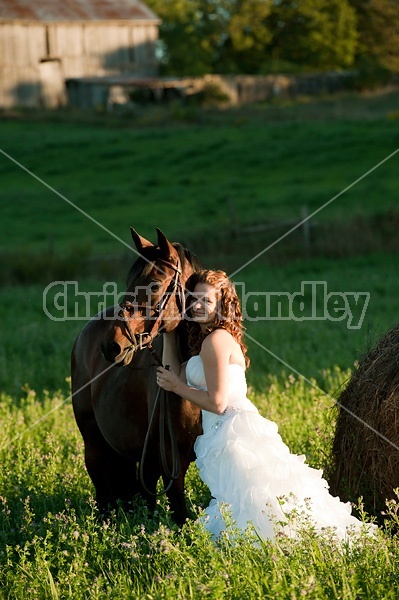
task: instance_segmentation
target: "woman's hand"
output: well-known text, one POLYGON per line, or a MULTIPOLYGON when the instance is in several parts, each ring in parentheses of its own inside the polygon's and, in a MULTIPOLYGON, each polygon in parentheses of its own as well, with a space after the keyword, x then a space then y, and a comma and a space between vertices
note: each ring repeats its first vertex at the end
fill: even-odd
POLYGON ((157 380, 157 384, 164 390, 173 392, 177 393, 177 390, 181 382, 177 374, 172 371, 168 370, 163 367, 158 367, 156 376, 157 380))

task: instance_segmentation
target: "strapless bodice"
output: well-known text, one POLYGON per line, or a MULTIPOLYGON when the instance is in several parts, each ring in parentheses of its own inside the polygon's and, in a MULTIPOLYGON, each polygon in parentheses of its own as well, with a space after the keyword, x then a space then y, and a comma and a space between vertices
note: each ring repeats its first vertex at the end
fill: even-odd
MULTIPOLYGON (((208 430, 217 428, 221 423, 223 419, 236 412, 253 411, 257 412, 256 408, 247 397, 247 387, 244 369, 238 364, 229 364, 228 407, 223 415, 219 415, 202 410, 202 423, 204 432, 208 430)), ((198 389, 206 390, 207 388, 202 360, 200 356, 197 355, 190 358, 186 367, 187 384, 198 389)))

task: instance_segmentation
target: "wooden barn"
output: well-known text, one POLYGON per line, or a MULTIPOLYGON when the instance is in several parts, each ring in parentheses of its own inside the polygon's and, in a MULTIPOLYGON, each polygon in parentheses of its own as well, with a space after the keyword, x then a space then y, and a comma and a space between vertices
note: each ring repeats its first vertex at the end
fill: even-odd
POLYGON ((155 46, 158 36, 159 18, 144 4, 137 0, 0 0, 0 107, 25 106, 35 106, 56 107, 67 103, 65 80, 71 78, 117 76, 125 73, 139 77, 157 75, 157 64, 155 46))

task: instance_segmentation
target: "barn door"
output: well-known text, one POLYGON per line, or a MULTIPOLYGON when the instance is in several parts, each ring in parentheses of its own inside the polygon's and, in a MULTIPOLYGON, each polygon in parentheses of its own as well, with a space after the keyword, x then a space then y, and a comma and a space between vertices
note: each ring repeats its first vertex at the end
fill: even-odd
POLYGON ((46 108, 56 108, 65 105, 67 101, 65 82, 62 71, 60 59, 50 59, 48 60, 44 60, 39 63, 40 82, 41 90, 41 103, 46 108))

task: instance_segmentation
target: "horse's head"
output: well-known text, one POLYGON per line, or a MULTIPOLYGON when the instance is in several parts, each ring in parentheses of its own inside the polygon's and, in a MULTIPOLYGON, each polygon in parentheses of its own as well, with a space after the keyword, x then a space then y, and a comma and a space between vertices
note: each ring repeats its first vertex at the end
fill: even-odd
POLYGON ((193 271, 200 267, 196 258, 179 244, 172 244, 157 227, 158 239, 156 246, 130 228, 139 256, 128 273, 126 292, 122 301, 115 309, 114 316, 101 343, 102 352, 105 358, 122 366, 129 365, 136 351, 151 344, 153 339, 160 333, 170 331, 177 327, 184 316, 185 304, 185 295, 184 284, 193 271))

